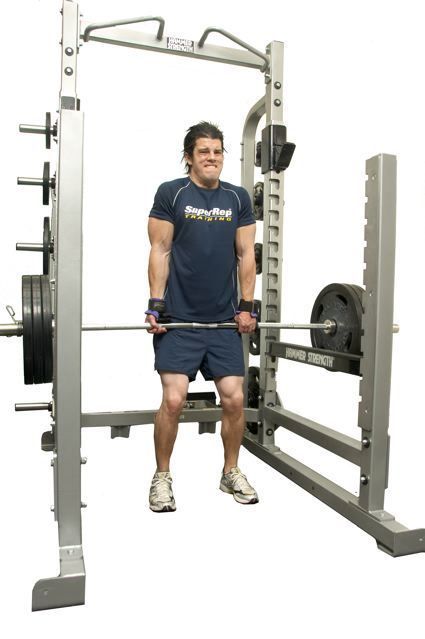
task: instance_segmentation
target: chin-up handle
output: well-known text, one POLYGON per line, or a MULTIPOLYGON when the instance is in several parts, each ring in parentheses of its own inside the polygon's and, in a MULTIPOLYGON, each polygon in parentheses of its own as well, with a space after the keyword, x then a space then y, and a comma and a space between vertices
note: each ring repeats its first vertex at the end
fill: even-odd
POLYGON ((198 43, 198 47, 201 48, 203 47, 207 38, 210 33, 214 32, 219 33, 252 53, 256 55, 264 60, 264 64, 261 70, 263 73, 268 69, 269 63, 269 59, 267 55, 256 49, 247 43, 241 40, 232 34, 224 30, 214 27, 210 27, 205 30, 198 43))
POLYGON ((83 39, 86 43, 89 39, 89 36, 92 31, 105 28, 119 26, 129 24, 145 22, 152 21, 156 21, 160 23, 156 37, 158 41, 162 40, 164 29, 165 24, 165 20, 161 17, 154 17, 151 16, 147 17, 140 17, 136 18, 119 20, 115 20, 107 22, 99 23, 94 23, 87 26, 84 32, 83 39))

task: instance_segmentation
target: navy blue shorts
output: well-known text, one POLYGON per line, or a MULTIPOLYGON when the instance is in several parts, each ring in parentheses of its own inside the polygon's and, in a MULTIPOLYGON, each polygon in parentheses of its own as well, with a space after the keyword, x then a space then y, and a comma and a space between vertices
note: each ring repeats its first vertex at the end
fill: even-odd
POLYGON ((166 333, 152 336, 155 353, 155 369, 159 372, 173 372, 186 374, 190 382, 195 380, 198 371, 200 370, 205 380, 212 380, 217 377, 226 376, 244 376, 245 372, 243 354, 242 337, 236 329, 171 329, 166 333))

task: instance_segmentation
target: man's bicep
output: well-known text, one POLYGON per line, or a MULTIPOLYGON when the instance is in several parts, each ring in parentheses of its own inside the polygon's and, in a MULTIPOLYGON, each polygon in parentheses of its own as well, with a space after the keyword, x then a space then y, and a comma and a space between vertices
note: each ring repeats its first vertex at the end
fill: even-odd
POLYGON ((172 242, 174 230, 174 225, 170 222, 152 217, 150 217, 148 223, 148 233, 151 246, 162 250, 165 252, 170 250, 172 242))
POLYGON ((237 228, 236 235, 236 251, 239 258, 248 252, 246 251, 254 250, 255 235, 256 227, 255 223, 253 224, 247 225, 237 228))

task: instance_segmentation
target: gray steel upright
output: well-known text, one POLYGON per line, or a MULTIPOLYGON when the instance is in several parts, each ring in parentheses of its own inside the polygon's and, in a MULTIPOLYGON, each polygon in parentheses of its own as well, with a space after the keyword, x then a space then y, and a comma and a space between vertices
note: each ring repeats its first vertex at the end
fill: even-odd
MULTIPOLYGON (((271 322, 280 322, 281 312, 282 254, 284 173, 270 170, 264 176, 263 260, 262 267, 262 321, 271 322)), ((266 86, 265 105, 266 117, 265 126, 272 125, 283 125, 283 71, 284 43, 273 40, 266 49, 270 57, 270 67, 265 76, 266 86)), ((278 366, 278 358, 271 357, 268 353, 270 343, 279 341, 280 329, 262 331, 260 345, 260 407, 276 406, 278 402, 276 373, 278 366)), ((274 424, 264 415, 263 428, 259 428, 259 441, 266 445, 274 445, 274 424)))
POLYGON ((85 572, 82 546, 81 513, 81 353, 82 213, 83 167, 83 114, 77 110, 76 79, 79 32, 79 18, 78 5, 68 0, 63 0, 62 67, 58 136, 59 153, 56 186, 57 191, 56 212, 55 280, 54 399, 53 413, 55 440, 55 453, 53 458, 55 493, 54 516, 58 523, 60 563, 60 573, 58 577, 39 580, 33 590, 33 610, 43 609, 83 604, 85 595, 85 572))
POLYGON ((388 481, 389 447, 388 427, 389 419, 391 379, 393 305, 394 291, 396 221, 396 157, 389 155, 378 155, 368 160, 366 164, 366 192, 367 200, 365 208, 366 226, 365 224, 364 277, 365 292, 364 297, 363 333, 361 344, 363 355, 360 366, 361 378, 358 423, 362 430, 362 442, 363 446, 359 495, 359 505, 369 511, 381 511, 384 506, 384 495, 388 481))

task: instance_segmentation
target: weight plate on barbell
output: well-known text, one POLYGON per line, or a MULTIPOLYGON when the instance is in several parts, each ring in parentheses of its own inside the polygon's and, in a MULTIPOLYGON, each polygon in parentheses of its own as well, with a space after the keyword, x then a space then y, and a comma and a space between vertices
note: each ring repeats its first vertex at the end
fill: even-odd
POLYGON ((42 298, 40 276, 36 275, 31 277, 32 289, 32 313, 33 335, 33 356, 34 378, 34 384, 44 383, 44 356, 43 323, 42 298))
POLYGON ((26 275, 22 277, 22 311, 23 333, 24 375, 24 384, 37 384, 51 382, 53 377, 53 339, 52 320, 51 297, 49 279, 47 275, 40 276, 36 275, 30 276, 26 275))
POLYGON ((52 381, 53 377, 53 342, 52 319, 51 296, 49 277, 50 276, 44 275, 40 277, 41 288, 42 308, 43 330, 43 370, 44 368, 43 382, 48 383, 52 381))
POLYGON ((25 275, 22 278, 22 311, 23 333, 23 353, 24 375, 24 384, 33 384, 33 351, 32 318, 32 293, 31 276, 25 275))
POLYGON ((310 330, 312 346, 320 349, 357 354, 361 354, 361 332, 363 308, 362 303, 362 288, 356 285, 334 283, 325 287, 318 295, 312 309, 311 318, 311 323, 322 323, 327 319, 335 322, 335 328, 331 333, 327 333, 323 330, 315 329, 310 330))

